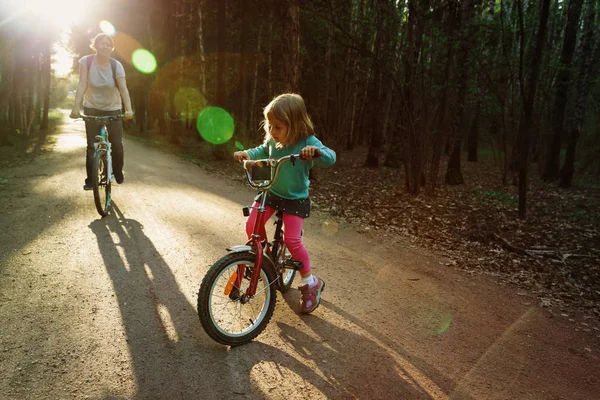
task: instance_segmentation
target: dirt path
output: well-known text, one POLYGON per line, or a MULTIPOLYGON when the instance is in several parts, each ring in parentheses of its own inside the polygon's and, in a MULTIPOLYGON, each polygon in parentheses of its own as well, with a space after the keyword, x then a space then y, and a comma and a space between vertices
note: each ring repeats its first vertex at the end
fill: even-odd
POLYGON ((242 208, 254 194, 236 182, 208 175, 192 164, 126 139, 126 183, 113 191, 115 209, 109 217, 100 219, 94 207, 91 193, 82 191, 84 138, 83 123, 66 123, 53 151, 29 163, 0 170, 0 399, 148 399, 322 399, 594 399, 600 392, 600 332, 593 329, 576 331, 566 316, 552 318, 529 294, 446 268, 446 259, 414 246, 401 237, 385 236, 338 223, 316 214, 307 221, 306 244, 313 257, 316 273, 328 282, 321 307, 311 316, 297 315, 299 296, 296 289, 278 299, 276 313, 266 331, 252 344, 232 349, 217 345, 204 334, 196 316, 196 292, 209 265, 224 254, 226 246, 244 243, 242 208))

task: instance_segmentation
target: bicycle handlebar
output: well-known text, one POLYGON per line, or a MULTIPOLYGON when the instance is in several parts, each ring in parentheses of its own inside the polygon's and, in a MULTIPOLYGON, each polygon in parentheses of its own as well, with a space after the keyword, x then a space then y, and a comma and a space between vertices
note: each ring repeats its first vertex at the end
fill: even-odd
MULTIPOLYGON (((296 160, 309 161, 304 159, 298 154, 293 154, 277 159, 245 160, 244 161, 244 167, 248 183, 252 188, 265 191, 272 187, 276 181, 278 176, 279 170, 282 164, 291 161, 293 165, 296 160), (265 180, 261 183, 255 182, 252 179, 251 171, 246 168, 246 161, 253 161, 256 168, 262 168, 266 167, 275 168, 271 172, 271 179, 265 180)), ((319 158, 321 155, 321 151, 316 149, 312 158, 319 158)))
POLYGON ((101 122, 108 121, 116 121, 120 119, 124 118, 125 114, 118 114, 120 115, 104 116, 98 116, 84 115, 80 115, 81 118, 85 121, 103 121, 101 122))

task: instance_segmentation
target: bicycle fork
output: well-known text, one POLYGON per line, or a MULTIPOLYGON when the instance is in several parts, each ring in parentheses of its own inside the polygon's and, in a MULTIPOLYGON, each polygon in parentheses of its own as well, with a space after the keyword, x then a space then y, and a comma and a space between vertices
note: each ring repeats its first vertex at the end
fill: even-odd
MULTIPOLYGON (((255 221, 251 238, 248 243, 255 252, 256 256, 255 262, 251 277, 249 286, 244 294, 240 297, 240 301, 244 304, 248 302, 251 298, 255 296, 258 283, 262 267, 264 247, 259 232, 259 228, 264 225, 266 193, 262 194, 261 203, 257 210, 257 216, 255 221)), ((236 287, 241 287, 242 280, 244 277, 246 266, 242 264, 237 266, 237 276, 235 282, 236 287)))

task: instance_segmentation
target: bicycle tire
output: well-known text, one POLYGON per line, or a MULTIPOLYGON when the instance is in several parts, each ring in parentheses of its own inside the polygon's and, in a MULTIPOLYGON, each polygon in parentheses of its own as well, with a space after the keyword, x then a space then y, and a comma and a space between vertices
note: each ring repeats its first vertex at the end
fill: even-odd
POLYGON ((240 300, 242 294, 244 294, 250 282, 251 271, 254 267, 255 255, 249 251, 241 252, 231 253, 217 261, 209 270, 203 280, 198 293, 198 316, 205 331, 213 340, 224 345, 237 346, 245 344, 251 341, 265 329, 273 315, 276 302, 275 274, 271 267, 261 267, 261 273, 255 296, 244 305, 240 300), (246 271, 240 288, 234 287, 231 292, 227 292, 227 285, 232 279, 233 271, 237 274, 238 266, 242 264, 246 265, 246 271), (236 297, 232 293, 241 294, 236 297))
POLYGON ((93 174, 92 178, 94 199, 97 211, 103 217, 108 215, 111 201, 111 185, 108 181, 106 151, 102 150, 99 150, 94 153, 93 164, 93 174))
POLYGON ((296 274, 296 270, 284 267, 285 261, 292 258, 292 257, 282 239, 278 248, 278 254, 276 258, 276 263, 279 274, 279 283, 278 288, 282 294, 283 293, 287 292, 291 287, 294 280, 296 274))

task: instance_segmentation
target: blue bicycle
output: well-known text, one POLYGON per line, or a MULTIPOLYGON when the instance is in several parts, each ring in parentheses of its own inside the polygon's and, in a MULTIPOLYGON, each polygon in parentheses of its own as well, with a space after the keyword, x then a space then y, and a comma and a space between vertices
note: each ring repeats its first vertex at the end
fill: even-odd
POLYGON ((123 115, 109 116, 98 116, 80 115, 84 121, 98 123, 101 127, 100 132, 95 138, 93 159, 92 176, 93 191, 95 204, 98 212, 101 216, 107 216, 111 203, 111 182, 116 179, 113 177, 111 144, 108 138, 107 122, 114 121, 123 118, 123 115))

